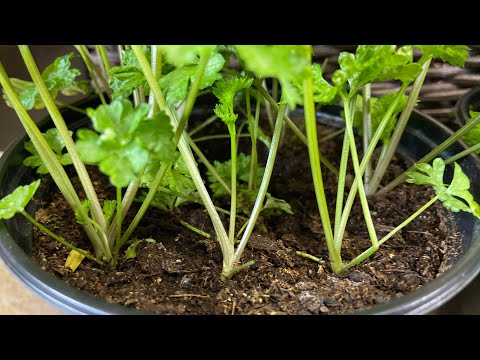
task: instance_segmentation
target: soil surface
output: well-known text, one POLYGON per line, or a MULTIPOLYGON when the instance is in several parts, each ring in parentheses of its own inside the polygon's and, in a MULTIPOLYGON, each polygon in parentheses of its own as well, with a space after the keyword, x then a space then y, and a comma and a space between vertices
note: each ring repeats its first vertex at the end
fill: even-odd
MULTIPOLYGON (((307 148, 287 135, 283 146, 279 152, 269 191, 273 196, 286 200, 291 205, 294 215, 283 215, 269 219, 261 217, 243 255, 243 262, 254 260, 254 265, 224 282, 220 280, 222 257, 211 222, 205 210, 200 205, 183 205, 169 213, 151 207, 133 236, 138 239, 151 238, 156 243, 140 242, 135 259, 122 260, 116 269, 105 269, 90 261, 84 261, 74 273, 64 267, 69 250, 35 228, 33 258, 46 270, 81 290, 103 297, 108 301, 150 312, 165 314, 339 314, 367 308, 412 291, 431 281, 448 268, 453 259, 459 255, 459 240, 448 214, 438 202, 388 241, 369 259, 341 276, 334 275, 329 269, 327 250, 312 183, 307 148), (212 235, 209 240, 195 233, 180 224, 180 219, 212 235), (322 259, 321 264, 297 255, 296 251, 306 252, 322 259)), ((408 217, 433 196, 431 189, 404 183, 387 195, 368 198, 378 236, 382 237, 408 217)), ((90 249, 89 242, 64 199, 57 191, 40 200, 36 218, 60 236, 85 249, 90 249)), ((342 252, 343 260, 347 262, 368 248, 370 243, 359 201, 356 201, 347 227, 342 252)), ((115 192, 108 184, 108 180, 93 168, 88 168, 102 200, 115 198, 115 192)), ((333 220, 337 180, 329 171, 324 168, 323 172, 331 218, 333 220)), ((338 167, 341 137, 320 144, 321 151, 338 167)), ((216 159, 215 154, 228 154, 229 143, 216 141, 217 148, 205 150, 210 159, 216 159)), ((384 182, 392 179, 404 170, 407 164, 396 158, 384 182)), ((80 197, 85 197, 72 171, 72 177, 80 197)), ((138 207, 135 203, 124 224, 128 224, 138 207)), ((327 134, 331 129, 319 126, 319 134, 327 134)), ((218 204, 229 209, 228 200, 218 204)), ((221 217, 228 228, 228 217, 221 217)), ((243 224, 239 220, 237 230, 243 224)))

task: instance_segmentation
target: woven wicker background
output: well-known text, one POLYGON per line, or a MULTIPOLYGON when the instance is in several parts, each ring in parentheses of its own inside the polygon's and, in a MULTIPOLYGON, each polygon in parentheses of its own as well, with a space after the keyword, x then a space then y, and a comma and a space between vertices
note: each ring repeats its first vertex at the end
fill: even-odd
MULTIPOLYGON (((468 92, 472 87, 480 85, 480 45, 470 45, 471 49, 471 58, 465 62, 465 68, 453 67, 440 61, 433 61, 427 74, 426 79, 420 94, 420 102, 416 108, 455 129, 458 127, 454 120, 454 111, 455 105, 461 96, 468 92)), ((326 66, 324 69, 324 74, 325 78, 329 79, 338 65, 338 56, 341 51, 355 51, 356 45, 314 45, 314 60, 322 65, 326 60, 326 66)), ((392 82, 385 82, 372 84, 372 96, 378 96, 400 89, 398 83, 392 82)), ((107 52, 114 65, 118 65, 119 61, 117 46, 113 45, 107 45, 107 52)), ((88 46, 92 53, 93 60, 98 63, 98 59, 96 55, 94 46, 88 46)), ((419 53, 414 53, 414 56, 419 57, 419 53)))

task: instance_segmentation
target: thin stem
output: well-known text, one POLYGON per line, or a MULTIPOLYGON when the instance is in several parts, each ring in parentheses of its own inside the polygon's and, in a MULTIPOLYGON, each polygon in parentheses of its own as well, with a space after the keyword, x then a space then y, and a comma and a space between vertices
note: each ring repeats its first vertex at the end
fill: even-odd
POLYGON ((149 190, 140 208, 134 218, 125 232, 121 238, 116 244, 115 248, 115 252, 118 256, 118 254, 122 247, 129 238, 140 222, 154 198, 156 194, 158 188, 165 175, 167 170, 171 167, 172 164, 162 164, 156 174, 154 179, 149 188, 149 190))
POLYGON ((229 239, 233 247, 235 242, 234 235, 235 237, 236 213, 236 208, 237 190, 236 192, 237 184, 237 155, 236 136, 236 132, 235 123, 231 124, 228 124, 228 128, 231 138, 231 201, 230 213, 229 232, 229 239))
POLYGON ((345 128, 340 128, 342 129, 337 130, 326 135, 319 139, 318 142, 319 144, 325 142, 338 136, 344 133, 345 132, 345 128))
POLYGON ((210 238, 211 236, 211 235, 197 228, 186 222, 182 220, 179 220, 180 224, 192 231, 206 238, 210 238))
POLYGON ((27 68, 51 117, 63 140, 66 148, 71 157, 73 163, 87 197, 91 202, 91 211, 93 218, 101 227, 104 233, 106 230, 106 224, 103 212, 97 195, 85 166, 81 159, 76 147, 63 118, 46 86, 35 62, 28 46, 20 45, 19 48, 27 68))
POLYGON ((100 55, 99 45, 95 45, 95 50, 97 58, 98 58, 99 62, 100 71, 102 72, 103 76, 107 76, 108 79, 108 74, 104 63, 103 62, 101 54, 100 55))
POLYGON ((105 78, 100 70, 94 62, 91 57, 86 45, 74 45, 74 46, 80 53, 91 75, 96 75, 102 84, 103 87, 105 92, 110 96, 112 91, 109 87, 107 79, 105 78))
MULTIPOLYGON (((370 107, 371 88, 371 84, 369 83, 364 86, 362 96, 363 104, 363 149, 365 154, 367 150, 372 136, 371 110, 370 107)), ((366 167, 364 177, 364 184, 366 189, 368 189, 372 170, 371 162, 369 160, 366 167)))
MULTIPOLYGON (((429 162, 432 160, 462 137, 477 125, 480 121, 480 115, 478 115, 465 125, 458 130, 439 145, 419 160, 416 162, 419 163, 429 162)), ((386 193, 405 181, 407 177, 406 172, 413 170, 414 166, 413 165, 399 176, 388 184, 383 188, 378 191, 378 194, 386 193)))
POLYGON ((80 113, 84 115, 87 115, 87 112, 84 110, 69 104, 64 102, 57 99, 55 99, 55 104, 60 107, 69 109, 78 113, 80 113))
POLYGON ((88 55, 84 53, 84 49, 80 46, 79 45, 75 45, 75 47, 80 54, 82 58, 83 59, 89 73, 90 77, 92 80, 96 91, 103 105, 106 105, 107 103, 103 94, 103 91, 100 85, 92 67, 92 62, 88 60, 91 60, 88 55))
MULTIPOLYGON (((246 99, 247 117, 249 129, 251 140, 251 156, 249 177, 248 184, 248 189, 251 190, 256 188, 257 170, 258 157, 257 152, 257 142, 258 122, 256 121, 257 111, 255 115, 255 118, 253 118, 251 113, 250 90, 246 88, 246 99)), ((257 94, 257 104, 256 111, 258 110, 259 100, 257 94)))
MULTIPOLYGON (((192 139, 195 143, 212 140, 225 139, 229 139, 231 138, 230 135, 226 134, 219 134, 217 135, 212 135, 200 137, 192 139)), ((251 137, 250 134, 237 134, 237 138, 251 137)))
MULTIPOLYGON (((291 119, 287 116, 285 116, 284 119, 286 123, 294 133, 304 144, 308 146, 308 142, 306 137, 299 129, 291 119)), ((277 113, 278 111, 278 105, 266 90, 260 85, 258 85, 255 80, 253 83, 255 87, 259 90, 262 95, 270 104, 277 113)), ((338 170, 333 166, 329 160, 324 157, 320 152, 319 154, 319 158, 330 171, 336 176, 338 176, 338 170)))
POLYGON ((73 245, 69 243, 63 238, 56 235, 40 223, 38 222, 25 211, 22 211, 21 214, 34 225, 36 226, 46 234, 70 249, 75 251, 79 253, 88 259, 94 261, 100 265, 105 266, 106 264, 92 255, 88 252, 78 248, 73 245))
MULTIPOLYGON (((234 251, 233 247, 230 243, 226 231, 207 190, 200 174, 193 155, 187 141, 187 134, 183 133, 178 144, 178 147, 188 169, 194 183, 214 226, 219 244, 223 255, 223 271, 228 272, 232 271, 234 251)), ((165 111, 170 118, 173 127, 176 128, 179 122, 178 115, 171 110, 167 103, 158 83, 155 78, 141 47, 137 45, 131 45, 132 48, 149 85, 161 110, 165 111)))
POLYGON ((193 129, 189 132, 189 136, 192 136, 206 127, 212 123, 219 118, 215 115, 213 115, 193 129))
MULTIPOLYGON (((152 71, 154 76, 157 81, 160 79, 162 71, 162 53, 160 48, 156 45, 152 45, 151 52, 151 63, 152 71)), ((158 112, 158 106, 152 93, 150 93, 149 98, 149 105, 151 106, 149 116, 151 117, 158 112)))
MULTIPOLYGON (((140 178, 135 181, 129 183, 122 200, 121 221, 123 221, 134 200, 141 183, 141 179, 140 178)), ((112 222, 107 232, 107 238, 109 239, 109 243, 110 247, 113 247, 115 242, 116 224, 115 222, 112 222)), ((144 169, 140 172, 143 174, 144 169)))
POLYGON ((120 66, 124 65, 123 64, 123 45, 117 45, 117 50, 120 62, 120 66))
POLYGON ((318 263, 324 263, 324 261, 317 257, 307 253, 299 251, 295 251, 296 255, 312 260, 318 263))
POLYGON ((425 79, 431 60, 430 58, 422 65, 422 71, 413 84, 412 90, 409 95, 405 109, 403 110, 388 144, 384 145, 387 149, 382 154, 379 159, 368 189, 368 194, 370 195, 376 192, 389 164, 394 155, 417 100, 425 79))
MULTIPOLYGON (((179 193, 170 189, 165 188, 159 185, 158 190, 159 191, 164 192, 168 194, 176 196, 176 197, 184 199, 191 202, 203 205, 203 202, 194 197, 186 195, 182 193, 179 193)), ((224 209, 217 206, 215 206, 215 209, 219 212, 227 215, 230 216, 230 212, 229 211, 224 209)), ((240 219, 247 221, 249 219, 245 217, 238 214, 237 213, 237 218, 240 219)))
POLYGON ((188 94, 186 101, 185 108, 182 114, 181 119, 176 130, 175 134, 173 139, 174 143, 178 143, 180 137, 186 125, 196 100, 198 94, 199 88, 203 78, 204 72, 210 58, 210 49, 208 52, 204 52, 200 57, 199 63, 195 73, 195 77, 188 94))
POLYGON ((238 128, 236 136, 236 145, 237 149, 239 148, 239 144, 242 137, 245 137, 242 135, 246 135, 249 136, 249 134, 242 134, 243 129, 247 123, 246 122, 242 122, 238 128))
POLYGON ((103 62, 104 65, 107 72, 107 76, 109 74, 111 67, 111 65, 104 45, 98 45, 99 47, 99 51, 101 55, 103 62))
POLYGON ((221 176, 218 173, 215 168, 205 156, 198 147, 192 139, 186 134, 185 133, 186 140, 187 138, 188 143, 199 159, 207 168, 210 173, 218 182, 224 189, 230 196, 232 192, 230 188, 225 182, 221 176))
MULTIPOLYGON (((370 142, 369 146, 364 156, 360 165, 361 174, 365 171, 366 165, 370 160, 376 147, 387 124, 399 102, 401 97, 409 84, 403 84, 394 101, 390 105, 387 111, 384 115, 370 142)), ((358 184, 361 179, 354 178, 352 185, 344 207, 338 230, 335 234, 335 248, 340 250, 344 233, 351 209, 353 205, 358 188, 358 184)))
POLYGON ((121 187, 117 187, 116 190, 117 200, 116 221, 116 243, 120 243, 121 237, 122 216, 122 191, 121 187))
POLYGON ((369 234, 373 247, 378 247, 378 240, 373 223, 366 196, 362 179, 363 171, 361 171, 358 158, 353 131, 353 120, 350 105, 350 101, 344 99, 345 105, 344 109, 345 113, 346 134, 349 138, 351 155, 355 176, 357 180, 359 196, 360 197, 362 209, 369 234))
POLYGON ((143 85, 140 85, 137 90, 138 92, 139 97, 139 101, 141 104, 146 103, 146 97, 145 99, 144 89, 143 85))
MULTIPOLYGON (((16 113, 39 155, 47 168, 55 183, 58 187, 73 211, 78 211, 83 218, 87 219, 88 215, 83 207, 81 202, 65 170, 37 126, 23 106, 14 90, 9 78, 0 61, 0 82, 8 99, 11 103, 16 113)), ((93 227, 90 221, 89 223, 82 226, 91 240, 97 254, 108 253, 108 250, 93 227)))
MULTIPOLYGON (((265 101, 265 107, 267 114, 267 118, 269 123, 272 130, 274 129, 274 123, 273 119, 272 108, 274 105, 264 96, 267 101, 266 103, 265 101)), ((265 93, 269 95, 266 83, 265 81, 260 82, 260 80, 258 85, 262 90, 262 94, 265 93)), ((277 105, 277 102, 272 98, 274 104, 277 105)), ((278 105, 276 110, 277 112, 278 110, 278 105)))
MULTIPOLYGON (((379 241, 379 246, 381 245, 406 226, 424 211, 438 200, 439 196, 436 196, 433 198, 403 222, 390 232, 384 237, 379 241)), ((342 273, 354 266, 362 262, 375 253, 379 249, 372 246, 347 264, 342 268, 341 273, 342 273)))
POLYGON ((280 139, 284 113, 286 105, 282 104, 279 108, 273 134, 272 135, 272 141, 264 173, 253 209, 250 216, 246 229, 238 246, 235 252, 235 259, 234 263, 238 263, 242 255, 246 245, 252 233, 261 210, 262 210, 264 201, 268 188, 273 170, 274 165, 280 139))
POLYGON ((272 96, 276 103, 277 102, 278 102, 279 97, 278 86, 278 80, 277 78, 273 78, 272 81, 272 96))
POLYGON ((308 149, 311 169, 317 203, 321 220, 324 230, 332 271, 337 271, 342 265, 341 254, 335 250, 334 239, 328 209, 323 182, 320 159, 318 147, 317 132, 317 127, 315 111, 315 106, 313 98, 313 79, 310 75, 303 83, 305 120, 308 143, 308 149))
POLYGON ((222 273, 222 278, 226 279, 230 278, 234 275, 243 270, 253 265, 256 262, 253 260, 251 260, 246 263, 239 266, 233 268, 228 274, 224 273, 222 273))
POLYGON ((235 237, 235 239, 239 239, 241 235, 244 231, 246 228, 248 224, 248 219, 246 220, 242 226, 235 237))
MULTIPOLYGON (((335 212, 334 231, 334 236, 337 236, 340 226, 340 221, 342 216, 343 208, 346 177, 349 155, 349 137, 344 135, 343 139, 343 143, 341 153, 341 157, 339 171, 338 182, 337 187, 335 212)), ((338 246, 335 251, 340 252, 341 250, 338 246)))
POLYGON ((480 143, 477 144, 451 157, 446 160, 445 161, 445 165, 447 165, 460 159, 472 153, 472 152, 476 152, 480 150, 480 143))

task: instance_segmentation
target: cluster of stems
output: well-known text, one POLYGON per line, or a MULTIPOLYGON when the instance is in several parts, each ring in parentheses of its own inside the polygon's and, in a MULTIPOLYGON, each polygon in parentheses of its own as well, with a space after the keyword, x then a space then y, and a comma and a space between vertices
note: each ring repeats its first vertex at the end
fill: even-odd
MULTIPOLYGON (((19 49, 32 79, 69 153, 90 206, 89 212, 85 209, 64 169, 17 96, 8 76, 0 62, 0 82, 7 96, 49 172, 70 206, 83 221, 82 225, 94 248, 94 255, 73 246, 47 229, 25 212, 25 217, 60 242, 99 264, 117 265, 121 249, 131 238, 159 190, 185 199, 202 203, 211 219, 223 256, 222 276, 227 279, 254 262, 241 263, 242 255, 263 207, 285 124, 308 148, 312 175, 319 212, 325 235, 332 271, 340 274, 371 256, 379 247, 435 202, 438 197, 432 199, 380 240, 376 233, 367 196, 391 190, 406 179, 405 173, 383 188, 379 186, 398 145, 419 94, 431 61, 429 57, 421 58, 422 71, 413 83, 406 106, 402 112, 389 143, 383 145, 376 167, 372 166, 372 156, 392 115, 409 84, 404 83, 373 134, 370 113, 370 84, 365 85, 362 92, 363 110, 363 158, 359 158, 353 131, 353 118, 358 92, 341 93, 345 117, 345 129, 334 134, 344 133, 339 170, 335 168, 319 151, 318 146, 313 74, 309 74, 302 83, 306 136, 289 117, 287 106, 278 102, 278 82, 274 78, 271 96, 263 78, 253 78, 254 91, 246 90, 245 103, 248 133, 244 136, 234 123, 228 124, 228 135, 192 138, 197 133, 217 119, 214 115, 192 130, 187 131, 188 121, 194 107, 212 50, 203 50, 185 101, 177 109, 169 105, 159 84, 162 72, 162 50, 156 45, 151 46, 151 58, 147 59, 143 47, 136 45, 125 45, 118 48, 132 50, 144 75, 150 90, 147 97, 142 85, 133 91, 135 107, 143 103, 150 104, 149 118, 161 111, 167 115, 174 130, 173 140, 178 150, 177 155, 160 166, 138 211, 124 232, 122 225, 141 185, 140 177, 130 183, 126 189, 116 188, 116 211, 111 224, 107 224, 101 205, 85 165, 82 161, 60 111, 58 102, 51 95, 27 45, 21 45, 19 49), (369 248, 348 263, 342 261, 342 243, 346 227, 357 192, 359 197, 371 244, 369 248), (256 199, 249 218, 237 215, 237 163, 238 141, 239 137, 249 137, 251 141, 251 156, 248 189, 256 191, 256 199), (221 137, 231 138, 231 183, 227 184, 195 143, 221 137), (178 155, 182 157, 201 200, 193 199, 160 186, 164 177, 177 161, 178 155), (261 104, 265 104, 272 133, 264 174, 259 185, 257 179, 258 163, 259 120, 261 104), (200 173, 196 158, 203 164, 231 198, 229 211, 215 206, 200 173), (336 204, 333 225, 329 215, 322 175, 322 165, 338 177, 336 204), (346 184, 347 168, 350 160, 355 176, 349 190, 346 184), (227 229, 222 222, 219 213, 230 215, 227 229), (238 220, 244 221, 236 234, 238 220)), ((95 46, 101 65, 94 64, 85 45, 75 45, 84 61, 102 103, 106 105, 111 95, 109 72, 111 67, 104 45, 95 46)), ((418 161, 429 162, 480 122, 478 116, 418 161)), ((479 149, 477 144, 445 162, 450 163, 479 149)), ((211 236, 182 221, 183 225, 203 236, 211 236)), ((305 256, 319 260, 312 255, 301 253, 305 256)))

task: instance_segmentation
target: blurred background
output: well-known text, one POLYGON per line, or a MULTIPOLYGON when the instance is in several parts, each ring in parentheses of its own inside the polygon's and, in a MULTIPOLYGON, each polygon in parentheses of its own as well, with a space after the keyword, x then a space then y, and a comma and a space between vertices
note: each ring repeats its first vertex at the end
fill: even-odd
MULTIPOLYGON (((470 45, 472 49, 470 58, 463 68, 455 68, 441 62, 432 63, 420 96, 420 101, 418 109, 432 116, 454 130, 459 127, 455 119, 455 105, 461 96, 468 92, 471 88, 480 85, 480 45, 470 45)), ((4 265, 0 260, 0 314, 61 314, 61 312, 29 290, 6 269, 4 265)), ((435 314, 480 314, 480 276, 465 289, 455 298, 435 312, 435 314)), ((23 136, 24 132, 22 127, 13 110, 7 107, 2 99, 0 103, 0 154, 16 137, 23 136)), ((25 80, 30 80, 17 47, 8 45, 0 45, 0 59, 9 76, 25 80)), ((356 47, 352 45, 314 45, 315 60, 324 66, 325 77, 329 78, 335 69, 339 52, 347 50, 352 51, 356 47)), ((34 45, 30 47, 41 71, 57 57, 72 52, 78 55, 76 51, 72 45, 34 45)), ((397 86, 393 81, 372 85, 372 96, 378 96, 393 91, 397 86)), ((72 59, 73 66, 80 69, 84 79, 87 72, 81 58, 72 59)), ((46 110, 29 112, 36 121, 46 116, 46 110)), ((62 101, 71 102, 77 101, 82 97, 73 97, 63 98, 59 97, 62 101)), ((111 46, 109 49, 113 55, 115 47, 111 46)))

